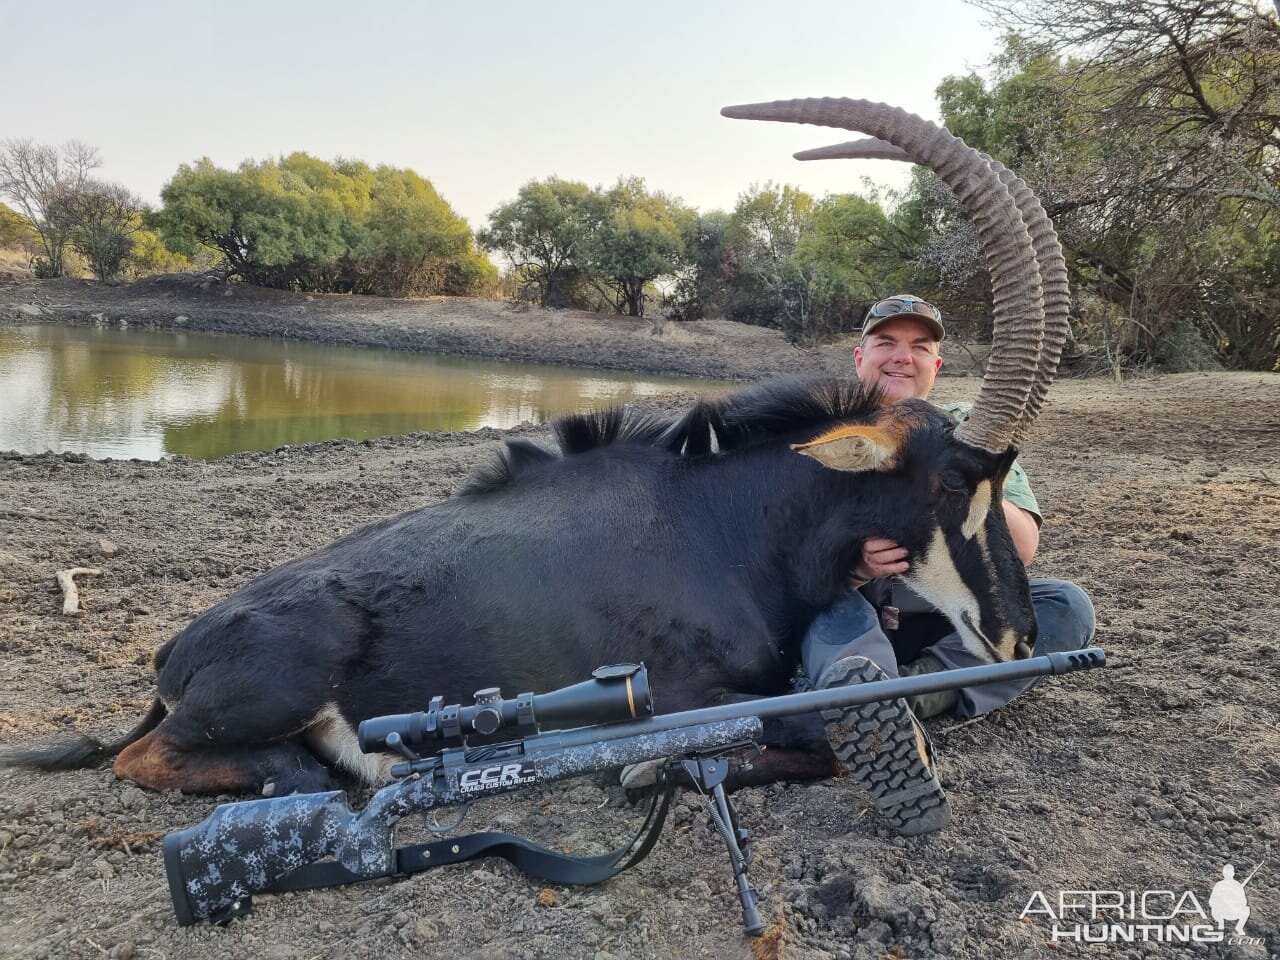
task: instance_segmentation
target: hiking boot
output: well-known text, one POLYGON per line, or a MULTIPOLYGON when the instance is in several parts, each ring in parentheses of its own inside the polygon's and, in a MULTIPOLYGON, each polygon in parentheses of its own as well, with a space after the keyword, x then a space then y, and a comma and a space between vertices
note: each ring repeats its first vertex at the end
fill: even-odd
MULTIPOLYGON (((955 689, 948 689, 904 698, 918 721, 953 712, 959 701, 959 691, 955 689)), ((923 653, 916 661, 898 666, 901 676, 916 676, 935 673, 948 669, 943 663, 931 654, 923 653)))
MULTIPOLYGON (((929 740, 902 698, 822 711, 829 743, 850 774, 871 794, 874 804, 902 835, 910 836, 938 830, 950 820, 949 804, 936 774, 929 740)), ((818 680, 818 689, 889 679, 876 663, 862 656, 850 656, 833 662, 818 680)))

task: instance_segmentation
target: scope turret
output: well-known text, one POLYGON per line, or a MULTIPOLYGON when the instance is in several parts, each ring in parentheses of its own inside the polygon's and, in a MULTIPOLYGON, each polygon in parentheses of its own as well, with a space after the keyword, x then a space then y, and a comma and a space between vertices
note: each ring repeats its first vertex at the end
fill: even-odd
POLYGON ((364 753, 423 746, 475 734, 489 736, 508 726, 531 732, 631 720, 653 715, 653 704, 644 664, 618 664, 596 668, 591 679, 543 694, 524 693, 504 700, 498 687, 476 691, 474 706, 444 705, 442 697, 433 697, 426 711, 369 718, 359 723, 358 744, 364 753), (389 735, 398 734, 398 740, 388 744, 389 735))

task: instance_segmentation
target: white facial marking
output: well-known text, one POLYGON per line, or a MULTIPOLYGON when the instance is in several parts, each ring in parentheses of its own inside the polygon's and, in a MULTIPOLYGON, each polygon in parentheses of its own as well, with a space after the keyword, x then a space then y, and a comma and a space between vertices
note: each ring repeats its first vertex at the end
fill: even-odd
POLYGON ((942 529, 938 529, 922 560, 913 562, 905 578, 912 588, 945 615, 956 628, 966 649, 977 658, 988 663, 996 661, 990 644, 978 631, 978 625, 981 621, 978 599, 962 579, 949 551, 942 529))
MULTIPOLYGON (((992 558, 985 522, 977 530, 975 540, 978 547, 981 560, 987 572, 988 581, 993 584, 998 582, 1000 578, 992 558)), ((1010 659, 1014 657, 1016 645, 1021 639, 1011 627, 1006 627, 1001 632, 999 649, 1005 657, 1010 659)), ((988 480, 983 483, 988 484, 988 480)))
POLYGON ((316 715, 303 733, 304 739, 313 751, 328 763, 342 767, 372 785, 381 785, 390 780, 390 768, 399 758, 383 753, 365 754, 359 748, 356 732, 342 715, 335 703, 327 703, 316 715))
MULTIPOLYGON (((978 549, 980 558, 987 573, 989 582, 994 583, 998 582, 997 572, 991 557, 990 547, 985 524, 985 514, 983 520, 979 525, 974 535, 975 542, 978 549)), ((990 482, 983 481, 984 485, 990 482)))
POLYGON ((986 518, 992 504, 992 490, 991 481, 985 479, 979 482, 971 501, 968 515, 961 529, 962 535, 967 539, 972 539, 978 531, 983 530, 986 518))
POLYGON ((1019 640, 1016 632, 1011 628, 1007 628, 1002 631, 1001 640, 1001 649, 1009 652, 1011 656, 1019 640))

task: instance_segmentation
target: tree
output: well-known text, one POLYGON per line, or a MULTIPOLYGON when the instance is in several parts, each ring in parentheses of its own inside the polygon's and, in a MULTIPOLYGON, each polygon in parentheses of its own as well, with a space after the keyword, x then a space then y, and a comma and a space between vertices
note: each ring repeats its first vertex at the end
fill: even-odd
MULTIPOLYGON (((1249 181, 1277 164, 1273 149, 1280 145, 1280 93, 1274 84, 1280 60, 1280 21, 1249 0, 1071 0, 972 0, 1047 54, 1071 57, 1070 72, 1105 110, 1108 136, 1120 136, 1131 125, 1164 138, 1175 136, 1200 160, 1227 151, 1229 165, 1243 164, 1236 174, 1249 181)), ((1149 176, 1185 186, 1197 171, 1152 171, 1149 176)))
POLYGON ((685 262, 676 274, 674 286, 666 301, 672 317, 682 320, 698 320, 709 316, 726 314, 730 284, 727 260, 726 237, 731 215, 719 209, 696 214, 684 221, 685 262))
POLYGON ((66 198, 66 214, 71 224, 68 238, 71 245, 86 261, 90 269, 99 280, 108 280, 120 277, 134 252, 134 238, 141 226, 142 201, 121 185, 87 179, 79 191, 66 198))
POLYGON ((404 295, 416 288, 444 288, 447 265, 475 255, 473 236, 468 226, 439 195, 428 181, 412 171, 380 166, 374 171, 366 229, 352 251, 352 262, 364 265, 361 273, 379 278, 376 282, 363 281, 370 291, 404 295))
MULTIPOLYGON (((731 218, 727 242, 735 276, 768 293, 768 313, 775 315, 770 325, 779 325, 792 341, 806 340, 813 325, 814 298, 817 292, 818 272, 814 265, 797 263, 795 255, 802 236, 813 230, 814 198, 790 185, 779 187, 767 182, 764 186, 754 185, 741 195, 731 218)), ((739 311, 729 318, 752 320, 739 311)))
POLYGON ((583 183, 551 177, 544 181, 532 181, 522 186, 515 200, 499 207, 489 215, 489 227, 479 233, 478 241, 484 249, 501 253, 526 285, 536 291, 541 306, 567 306, 571 302, 574 285, 586 275, 588 248, 592 237, 605 214, 599 194, 583 183))
POLYGON ((1205 0, 1187 5, 1176 0, 978 0, 977 5, 1020 32, 1008 38, 990 85, 975 76, 951 78, 938 89, 945 123, 957 134, 1011 166, 1037 191, 1064 238, 1076 285, 1109 308, 1079 315, 1085 336, 1099 338, 1107 352, 1131 362, 1157 361, 1174 367, 1204 363, 1205 342, 1221 360, 1235 366, 1273 366, 1280 352, 1274 290, 1253 267, 1271 259, 1280 204, 1280 24, 1270 12, 1241 0, 1205 0), (1222 255, 1227 249, 1238 253, 1254 242, 1263 244, 1263 257, 1222 255), (1092 323, 1092 312, 1117 322, 1092 323))
POLYGON ((918 276, 910 261, 918 240, 910 228, 910 220, 888 215, 878 199, 852 194, 827 196, 814 207, 813 230, 800 238, 795 255, 800 263, 813 265, 823 271, 833 293, 846 300, 870 303, 896 292, 918 287, 918 276))
POLYGON ((814 342, 857 325, 867 302, 892 293, 904 271, 902 231, 894 225, 876 200, 852 195, 837 195, 818 201, 794 187, 766 184, 743 193, 730 219, 725 240, 730 277, 729 318, 780 327, 793 342, 814 342))
POLYGON ((220 252, 232 274, 262 286, 328 292, 370 293, 393 296, 461 290, 456 285, 490 277, 476 251, 470 229, 427 180, 412 171, 342 159, 329 163, 299 152, 276 160, 243 163, 236 172, 219 169, 206 159, 182 167, 162 191, 163 208, 152 219, 172 250, 191 256, 206 245, 220 252))
POLYGON ((69 217, 70 204, 83 188, 91 171, 101 164, 96 149, 75 141, 69 141, 60 148, 37 144, 29 140, 9 140, 0 145, 0 195, 8 196, 35 231, 44 254, 35 264, 38 276, 59 277, 65 274, 64 253, 73 225, 69 217))
POLYGON ((695 213, 675 199, 661 193, 648 193, 641 177, 621 178, 614 187, 600 196, 603 214, 598 221, 586 247, 587 266, 593 280, 618 311, 637 317, 644 316, 645 287, 659 277, 674 276, 685 262, 685 237, 695 213))
POLYGON ((257 256, 258 234, 254 211, 259 208, 247 178, 217 167, 206 157, 192 165, 184 164, 162 190, 162 208, 153 218, 156 227, 170 249, 187 256, 194 256, 201 246, 210 246, 223 257, 231 274, 253 283, 261 283, 267 279, 260 270, 257 256))

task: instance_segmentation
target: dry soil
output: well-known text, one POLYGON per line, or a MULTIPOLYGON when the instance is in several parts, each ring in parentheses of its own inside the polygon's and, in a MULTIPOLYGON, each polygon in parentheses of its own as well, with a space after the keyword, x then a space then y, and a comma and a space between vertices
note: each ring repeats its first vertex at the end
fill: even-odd
MULTIPOLYGON (((1023 455, 1048 518, 1032 574, 1076 579, 1094 597, 1108 669, 1046 682, 1009 707, 976 722, 931 721, 955 815, 950 827, 924 839, 893 836, 849 781, 743 790, 735 799, 756 843, 752 872, 770 929, 761 941, 744 940, 729 867, 697 801, 687 794, 649 860, 599 888, 545 887, 498 861, 451 867, 403 881, 257 898, 255 913, 224 928, 176 926, 169 904, 158 838, 203 819, 219 798, 147 793, 100 769, 54 774, 0 770, 0 956, 77 958, 608 957, 974 958, 1280 956, 1280 689, 1276 668, 1280 636, 1280 375, 1215 374, 1160 377, 1131 382, 1059 381, 1023 455), (1241 876, 1265 860, 1249 885, 1251 943, 1206 945, 1053 943, 1044 913, 1019 918, 1037 890, 1055 907, 1060 890, 1191 891, 1203 906, 1228 861, 1241 876)), ((263 571, 367 522, 447 497, 504 434, 488 431, 315 444, 212 461, 110 462, 74 455, 0 456, 0 742, 19 745, 76 729, 113 737, 132 725, 152 698, 151 652, 193 617, 263 571), (54 571, 77 565, 102 567, 103 577, 83 581, 84 616, 64 617, 54 571)), ((672 325, 659 337, 637 321, 455 301, 416 303, 264 294, 181 280, 110 290, 83 283, 17 281, 0 290, 0 316, 80 322, 134 322, 750 379, 776 371, 839 370, 847 350, 795 351, 770 332, 726 324, 672 325)), ((598 851, 622 836, 637 816, 616 790, 585 781, 479 805, 465 826, 519 829, 545 841, 598 851)), ((976 380, 940 380, 938 399, 972 397, 976 380)))

